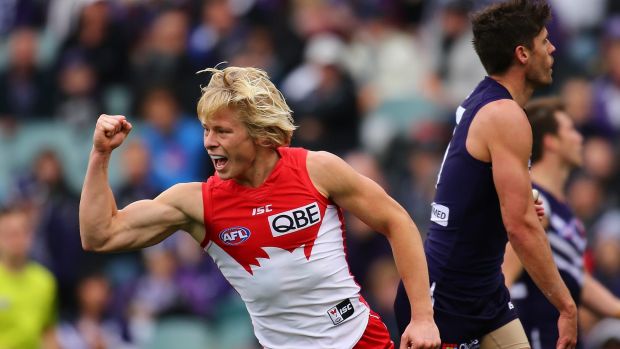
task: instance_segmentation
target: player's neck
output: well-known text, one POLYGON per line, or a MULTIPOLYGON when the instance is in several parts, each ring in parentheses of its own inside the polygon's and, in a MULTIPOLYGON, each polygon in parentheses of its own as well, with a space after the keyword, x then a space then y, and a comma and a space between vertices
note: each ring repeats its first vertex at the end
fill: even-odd
POLYGON ((0 264, 7 270, 11 273, 17 274, 23 270, 27 263, 27 260, 25 260, 18 258, 11 258, 7 256, 3 257, 0 257, 0 264))
POLYGON ((236 178, 235 181, 239 184, 254 188, 261 186, 268 178, 274 169, 280 157, 279 153, 275 150, 270 148, 259 148, 257 155, 250 169, 246 172, 242 178, 236 178))
POLYGON ((533 182, 540 186, 550 193, 556 198, 561 201, 565 201, 564 188, 570 172, 570 167, 559 159, 553 159, 543 159, 532 166, 531 175, 533 182))
POLYGON ((509 69, 506 73, 499 75, 491 75, 490 77, 499 83, 507 89, 515 102, 517 102, 523 109, 531 97, 535 88, 528 83, 523 77, 523 73, 518 71, 515 69, 509 69))

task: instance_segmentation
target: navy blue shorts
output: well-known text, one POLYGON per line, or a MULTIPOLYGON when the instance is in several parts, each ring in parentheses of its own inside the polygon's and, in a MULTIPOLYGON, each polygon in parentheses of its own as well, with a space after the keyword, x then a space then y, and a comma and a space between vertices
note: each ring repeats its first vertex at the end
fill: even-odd
MULTIPOLYGON (((518 318, 516 310, 510 301, 510 297, 507 289, 502 287, 492 295, 481 298, 462 299, 461 297, 450 297, 449 293, 435 285, 433 293, 434 320, 440 332, 440 336, 443 344, 464 344, 471 349, 475 348, 480 342, 483 336, 518 318)), ((403 333, 411 318, 409 302, 402 281, 399 286, 395 302, 395 313, 400 333, 403 333)))

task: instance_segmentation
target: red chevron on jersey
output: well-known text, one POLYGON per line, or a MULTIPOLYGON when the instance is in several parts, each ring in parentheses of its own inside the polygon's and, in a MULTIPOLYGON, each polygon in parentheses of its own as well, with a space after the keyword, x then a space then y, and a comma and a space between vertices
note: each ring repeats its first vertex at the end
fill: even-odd
MULTIPOLYGON (((245 226, 237 226, 224 228, 212 238, 213 243, 217 244, 239 263, 246 271, 252 274, 251 266, 260 267, 259 258, 269 259, 269 255, 265 252, 264 247, 276 247, 292 252, 303 245, 306 259, 310 259, 315 240, 316 240, 322 215, 324 214, 326 208, 321 209, 316 201, 309 204, 284 212, 273 214, 269 216, 264 215, 248 220, 245 226)), ((274 211, 278 210, 278 205, 272 206, 274 211)), ((246 209, 245 212, 252 211, 246 209)))

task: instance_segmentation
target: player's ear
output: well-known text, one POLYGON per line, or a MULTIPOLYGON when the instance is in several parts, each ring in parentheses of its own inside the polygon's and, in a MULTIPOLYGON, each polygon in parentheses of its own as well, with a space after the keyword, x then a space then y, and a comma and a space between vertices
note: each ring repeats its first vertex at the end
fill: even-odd
POLYGON ((524 46, 520 45, 515 48, 515 56, 518 62, 519 62, 524 65, 528 63, 530 53, 528 49, 524 46))
POLYGON ((553 151, 557 150, 560 145, 559 146, 559 141, 558 137, 552 134, 547 134, 543 136, 543 149, 548 149, 553 151))
POLYGON ((270 140, 264 137, 259 137, 254 140, 255 144, 262 147, 270 148, 274 146, 273 142, 270 140))

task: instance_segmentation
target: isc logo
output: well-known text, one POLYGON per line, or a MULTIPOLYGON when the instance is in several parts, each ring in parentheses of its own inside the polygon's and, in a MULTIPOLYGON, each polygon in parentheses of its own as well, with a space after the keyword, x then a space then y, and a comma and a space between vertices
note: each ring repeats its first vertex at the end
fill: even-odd
POLYGON ((250 230, 244 227, 232 227, 224 230, 219 233, 219 237, 221 241, 228 245, 237 245, 242 243, 248 239, 251 235, 250 230))
POLYGON ((354 312, 354 308, 352 304, 349 299, 345 299, 345 300, 341 302, 335 306, 329 309, 327 312, 334 325, 338 325, 351 316, 354 312))
POLYGON ((276 237, 295 232, 316 224, 320 222, 321 220, 320 210, 318 204, 315 202, 308 205, 284 212, 268 216, 268 219, 272 236, 276 237))

